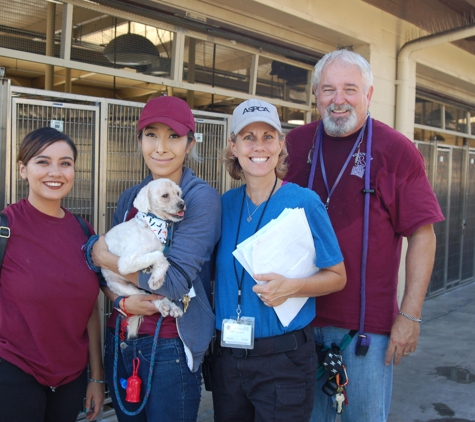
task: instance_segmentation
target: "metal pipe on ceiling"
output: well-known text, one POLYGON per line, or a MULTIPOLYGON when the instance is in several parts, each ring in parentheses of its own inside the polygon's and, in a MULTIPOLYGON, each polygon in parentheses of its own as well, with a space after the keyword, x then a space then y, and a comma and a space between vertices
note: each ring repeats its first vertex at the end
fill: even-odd
MULTIPOLYGON (((47 1, 46 8, 46 56, 50 57, 54 57, 54 48, 55 24, 56 4, 47 1)), ((45 90, 52 90, 54 85, 54 65, 45 65, 45 90)))
POLYGON ((397 88, 397 94, 395 124, 396 130, 402 133, 410 139, 413 139, 414 133, 414 110, 416 87, 416 60, 410 57, 415 52, 442 44, 451 42, 475 36, 475 23, 464 27, 452 29, 447 31, 422 37, 408 42, 403 45, 399 51, 397 57, 397 78, 396 82, 397 88))

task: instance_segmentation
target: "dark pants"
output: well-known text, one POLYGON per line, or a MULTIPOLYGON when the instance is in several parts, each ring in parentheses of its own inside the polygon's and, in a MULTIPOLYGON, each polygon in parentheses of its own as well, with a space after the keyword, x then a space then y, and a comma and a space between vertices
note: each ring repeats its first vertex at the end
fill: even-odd
POLYGON ((220 347, 218 338, 214 350, 211 375, 212 381, 215 421, 220 422, 249 422, 253 421, 260 422, 278 421, 287 422, 304 422, 309 420, 312 412, 315 389, 315 383, 317 367, 317 359, 311 326, 297 332, 299 338, 304 338, 295 350, 272 352, 272 341, 276 339, 276 349, 280 350, 284 349, 290 334, 269 339, 255 339, 255 349, 246 354, 239 350, 220 347))
POLYGON ((0 420, 4 421, 27 422, 75 422, 79 412, 83 409, 87 383, 87 372, 85 371, 74 381, 56 388, 54 392, 49 387, 39 384, 34 377, 26 373, 16 366, 0 358, 0 420))

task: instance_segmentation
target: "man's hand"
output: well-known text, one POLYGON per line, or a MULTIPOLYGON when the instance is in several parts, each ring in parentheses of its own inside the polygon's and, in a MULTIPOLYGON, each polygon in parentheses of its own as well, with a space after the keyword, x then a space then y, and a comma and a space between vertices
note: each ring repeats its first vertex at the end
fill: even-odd
POLYGON ((411 320, 401 315, 398 315, 392 327, 388 348, 386 353, 385 362, 388 366, 394 358, 394 365, 398 365, 403 357, 405 357, 416 350, 420 331, 420 323, 411 320))
MULTIPOLYGON (((427 289, 433 268, 436 244, 436 240, 432 224, 428 224, 420 227, 412 234, 408 238, 408 247, 406 255, 406 282, 404 294, 400 309, 407 314, 415 318, 421 318, 421 311, 427 289)), ((420 323, 409 319, 404 316, 399 314, 396 318, 391 329, 390 339, 385 359, 386 366, 390 364, 394 357, 394 364, 398 366, 402 357, 407 356, 416 350, 420 331, 420 323)))

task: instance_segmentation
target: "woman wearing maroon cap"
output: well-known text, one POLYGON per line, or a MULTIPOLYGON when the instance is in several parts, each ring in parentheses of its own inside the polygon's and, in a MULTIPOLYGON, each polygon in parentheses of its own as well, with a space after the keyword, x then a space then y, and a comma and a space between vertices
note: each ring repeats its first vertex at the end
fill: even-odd
MULTIPOLYGON (((180 185, 186 205, 185 217, 170 230, 173 234, 167 256, 170 266, 163 286, 151 295, 137 295, 123 298, 113 294, 107 287, 103 287, 104 292, 114 303, 115 308, 126 313, 144 315, 144 320, 140 327, 138 338, 126 341, 117 339, 116 321, 118 317, 118 310, 114 311, 109 321, 106 334, 105 361, 106 377, 119 421, 196 421, 201 394, 201 362, 214 332, 214 316, 209 302, 210 286, 210 257, 220 236, 221 210, 219 193, 183 165, 187 155, 193 159, 195 140, 194 136, 195 126, 194 117, 187 103, 179 98, 165 96, 150 100, 143 109, 138 124, 138 138, 145 163, 152 173, 139 184, 127 190, 121 195, 113 219, 113 226, 133 217, 137 211, 133 206, 133 202, 140 189, 152 180, 160 178, 168 178, 180 185), (158 298, 156 294, 168 297, 184 310, 183 302, 191 298, 183 316, 177 319, 170 317, 163 318, 156 341, 154 337, 160 316, 152 302, 158 298), (139 403, 126 402, 126 380, 133 375, 133 363, 137 357, 140 361, 138 375, 142 381, 139 403)), ((92 255, 95 265, 118 272, 117 257, 109 253, 102 236, 94 246, 92 255)), ((150 291, 148 284, 150 274, 140 272, 125 276, 141 288, 150 291)))

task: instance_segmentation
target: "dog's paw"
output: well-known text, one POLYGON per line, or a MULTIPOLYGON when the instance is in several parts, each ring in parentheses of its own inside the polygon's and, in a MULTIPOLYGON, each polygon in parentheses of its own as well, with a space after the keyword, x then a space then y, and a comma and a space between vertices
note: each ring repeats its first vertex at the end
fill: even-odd
POLYGON ((178 318, 182 316, 183 312, 180 307, 179 307, 173 302, 169 299, 165 297, 165 298, 155 301, 154 302, 155 305, 160 312, 164 317, 169 315, 173 317, 178 318))
POLYGON ((153 272, 152 275, 149 280, 148 283, 149 287, 153 290, 157 290, 158 289, 163 285, 164 281, 164 277, 160 278, 155 278, 153 272))
POLYGON ((169 315, 173 317, 178 318, 182 316, 183 315, 183 311, 176 305, 172 302, 171 301, 171 305, 169 315))
POLYGON ((158 310, 162 315, 164 317, 170 315, 170 303, 171 303, 165 296, 165 298, 157 300, 156 300, 153 302, 155 306, 156 306, 158 310))
POLYGON ((169 266, 168 262, 164 262, 166 263, 155 264, 152 269, 151 274, 151 276, 148 282, 150 288, 154 290, 158 289, 163 285, 165 278, 165 276, 169 266))
POLYGON ((163 317, 165 317, 169 315, 173 317, 178 318, 182 316, 183 312, 180 307, 179 307, 169 299, 165 297, 165 298, 157 300, 153 302, 156 307, 159 311, 163 317))
POLYGON ((152 274, 148 282, 149 287, 153 290, 157 290, 158 289, 163 285, 164 281, 164 276, 159 278, 156 278, 155 274, 152 271, 152 274))

